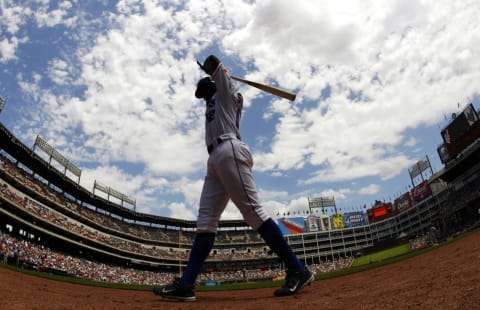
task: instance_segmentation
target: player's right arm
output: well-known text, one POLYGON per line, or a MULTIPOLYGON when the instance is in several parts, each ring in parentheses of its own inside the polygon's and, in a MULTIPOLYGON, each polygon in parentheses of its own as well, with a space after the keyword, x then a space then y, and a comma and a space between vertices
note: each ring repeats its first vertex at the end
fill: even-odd
POLYGON ((222 98, 224 102, 221 104, 230 104, 228 103, 238 104, 237 90, 233 84, 230 76, 228 71, 217 57, 213 55, 209 55, 205 60, 203 66, 205 70, 211 77, 214 81, 216 85, 217 91, 217 98, 222 98))

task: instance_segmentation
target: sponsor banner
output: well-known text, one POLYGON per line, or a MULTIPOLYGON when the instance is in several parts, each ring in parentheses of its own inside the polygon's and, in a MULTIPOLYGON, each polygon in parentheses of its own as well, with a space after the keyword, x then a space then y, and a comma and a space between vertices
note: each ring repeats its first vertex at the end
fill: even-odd
POLYGON ((445 164, 451 160, 452 158, 446 144, 443 144, 437 148, 437 152, 442 163, 445 164))
POLYGON ((320 219, 320 224, 322 231, 327 231, 332 229, 331 225, 330 224, 330 217, 326 216, 321 216, 320 219))
POLYGON ((411 195, 413 203, 417 203, 427 198, 432 195, 432 192, 427 179, 416 186, 411 190, 411 195))
POLYGON ((333 214, 332 218, 333 222, 333 228, 335 229, 339 229, 344 228, 343 214, 333 214))
POLYGON ((410 194, 410 192, 407 192, 402 195, 394 200, 394 204, 396 212, 402 212, 412 206, 412 200, 410 194))
POLYGON ((478 115, 473 106, 473 104, 469 104, 465 109, 463 112, 463 115, 464 113, 466 119, 469 126, 473 126, 475 123, 479 121, 479 119, 478 115))
POLYGON ((283 234, 286 235, 302 233, 306 233, 305 220, 303 217, 296 217, 292 218, 283 218, 278 220, 278 225, 283 234))
POLYGON ((311 215, 307 217, 307 221, 308 229, 309 232, 315 232, 319 230, 318 222, 318 218, 316 216, 312 215, 311 215))
POLYGON ((362 212, 358 211, 356 212, 349 212, 344 214, 343 217, 344 223, 344 227, 348 228, 350 227, 363 226, 368 224, 366 218, 366 214, 362 212))
POLYGON ((203 285, 208 286, 215 286, 219 283, 217 281, 209 280, 211 281, 207 281, 203 282, 203 285))

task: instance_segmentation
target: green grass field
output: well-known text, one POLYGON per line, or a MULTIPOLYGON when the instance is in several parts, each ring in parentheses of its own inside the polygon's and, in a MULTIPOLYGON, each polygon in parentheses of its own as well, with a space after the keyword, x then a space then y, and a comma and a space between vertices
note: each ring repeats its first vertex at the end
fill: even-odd
POLYGON ((355 258, 351 266, 354 267, 372 263, 372 262, 376 262, 383 261, 387 259, 399 256, 406 254, 410 252, 409 244, 402 245, 385 250, 375 253, 359 257, 360 258, 355 258))

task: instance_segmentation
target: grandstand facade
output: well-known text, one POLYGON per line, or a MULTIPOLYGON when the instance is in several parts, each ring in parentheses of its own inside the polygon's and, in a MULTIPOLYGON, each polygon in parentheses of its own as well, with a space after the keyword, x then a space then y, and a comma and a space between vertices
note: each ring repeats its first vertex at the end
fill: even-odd
MULTIPOLYGON (((146 270, 177 272, 185 266, 196 227, 195 221, 183 220, 140 213, 96 195, 65 175, 21 142, 6 128, 0 123, 0 231, 79 257, 146 270)), ((428 188, 428 193, 406 204, 402 201, 378 206, 385 209, 381 217, 372 217, 364 225, 285 235, 287 241, 299 258, 309 265, 350 257, 381 244, 392 244, 403 238, 409 238, 428 232, 433 225, 444 235, 478 220, 480 189, 480 125, 478 121, 457 140, 467 135, 470 141, 462 140, 462 148, 457 145, 449 149, 456 151, 445 160, 443 169, 430 177, 422 187, 428 188)), ((256 268, 281 268, 277 259, 259 236, 242 220, 220 221, 218 237, 204 267, 207 270, 246 270, 256 268)))

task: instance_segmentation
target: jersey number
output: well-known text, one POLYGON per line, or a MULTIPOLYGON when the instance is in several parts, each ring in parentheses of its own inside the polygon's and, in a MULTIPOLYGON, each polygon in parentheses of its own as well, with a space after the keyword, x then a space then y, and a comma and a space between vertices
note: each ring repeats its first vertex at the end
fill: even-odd
POLYGON ((215 109, 213 109, 209 111, 205 114, 207 122, 210 122, 214 120, 215 113, 215 109))

